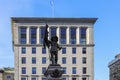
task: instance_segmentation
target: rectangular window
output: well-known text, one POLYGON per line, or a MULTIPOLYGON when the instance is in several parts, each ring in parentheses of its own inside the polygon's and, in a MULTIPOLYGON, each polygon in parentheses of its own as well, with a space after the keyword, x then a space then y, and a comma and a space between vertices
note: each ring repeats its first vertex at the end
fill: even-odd
POLYGON ((76 80, 76 78, 72 78, 72 80, 76 80))
POLYGON ((63 57, 62 60, 62 64, 66 64, 66 57, 63 57))
POLYGON ((76 64, 76 57, 72 57, 72 64, 76 64))
POLYGON ((45 27, 41 27, 40 30, 40 43, 43 44, 44 37, 45 33, 45 27))
POLYGON ((26 74, 26 67, 22 67, 22 74, 26 74))
POLYGON ((24 27, 21 27, 20 30, 20 43, 22 44, 26 44, 26 29, 28 28, 24 27))
POLYGON ((32 57, 32 64, 36 64, 36 57, 32 57))
POLYGON ((82 48, 82 53, 85 54, 86 54, 86 48, 82 48))
POLYGON ((7 79, 10 79, 12 77, 9 75, 8 74, 7 79))
POLYGON ((46 54, 46 48, 42 48, 42 54, 46 54))
POLYGON ((26 78, 21 78, 21 80, 26 80, 26 78))
POLYGON ((36 74, 36 67, 32 67, 32 74, 36 74))
POLYGON ((72 44, 76 44, 76 28, 75 27, 71 27, 70 30, 70 43, 72 44))
POLYGON ((76 54, 76 48, 72 48, 72 54, 76 54))
POLYGON ((46 80, 46 78, 42 78, 42 80, 46 80))
POLYGON ((56 27, 51 27, 50 31, 51 33, 51 37, 56 36, 56 27))
POLYGON ((32 54, 36 54, 36 48, 32 48, 32 54))
POLYGON ((46 57, 42 57, 42 64, 46 64, 46 57))
POLYGON ((22 57, 21 62, 22 64, 26 64, 26 57, 22 57))
POLYGON ((82 78, 82 80, 87 80, 87 78, 82 78))
POLYGON ((42 74, 44 74, 46 70, 46 67, 42 67, 42 74))
POLYGON ((86 32, 87 28, 83 28, 83 26, 80 30, 80 44, 85 45, 86 43, 86 32))
POLYGON ((62 44, 66 44, 66 27, 61 27, 60 30, 60 43, 62 44))
POLYGON ((62 48, 62 54, 66 54, 66 48, 62 48))
POLYGON ((22 48, 22 52, 21 50, 22 54, 24 54, 26 53, 26 48, 22 48))
POLYGON ((63 67, 64 74, 66 74, 66 67, 63 67))
POLYGON ((86 67, 83 67, 82 70, 83 74, 86 74, 86 67))
POLYGON ((37 28, 30 28, 31 34, 31 44, 36 44, 36 40, 37 32, 37 28))
POLYGON ((72 70, 72 74, 76 74, 76 67, 73 67, 72 70))
POLYGON ((38 80, 35 78, 31 78, 31 80, 38 80))
POLYGON ((66 78, 62 78, 62 80, 66 80, 66 78))
POLYGON ((86 64, 86 57, 82 57, 82 63, 85 64, 86 64))

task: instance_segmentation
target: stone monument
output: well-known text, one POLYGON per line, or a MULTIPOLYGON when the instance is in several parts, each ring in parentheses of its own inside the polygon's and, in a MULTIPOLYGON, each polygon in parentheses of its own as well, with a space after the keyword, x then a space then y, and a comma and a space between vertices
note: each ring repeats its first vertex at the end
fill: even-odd
POLYGON ((47 69, 44 74, 44 76, 45 76, 47 80, 62 80, 63 69, 60 65, 60 64, 57 63, 58 59, 58 51, 61 50, 62 46, 61 48, 57 42, 58 42, 58 37, 56 36, 52 36, 50 41, 49 39, 48 41, 48 33, 49 33, 47 29, 48 29, 48 25, 46 23, 45 33, 43 45, 45 49, 47 47, 50 53, 49 61, 50 59, 51 63, 51 65, 50 63, 47 69))

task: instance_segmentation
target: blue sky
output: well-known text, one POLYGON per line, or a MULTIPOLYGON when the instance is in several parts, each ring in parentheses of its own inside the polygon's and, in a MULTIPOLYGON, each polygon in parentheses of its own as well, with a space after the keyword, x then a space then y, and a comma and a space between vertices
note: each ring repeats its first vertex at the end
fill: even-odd
MULTIPOLYGON (((120 0, 54 0, 55 2, 55 17, 65 17, 84 18, 92 18, 90 17, 98 18, 98 19, 94 26, 94 31, 95 51, 95 56, 94 54, 95 60, 95 80, 109 80, 109 77, 108 62, 115 58, 113 57, 120 52, 120 46, 119 48, 120 42, 119 43, 120 37, 120 25, 119 27, 120 19, 120 0)), ((50 2, 50 0, 0 0, 0 37, 1 35, 0 42, 0 67, 13 67, 14 65, 14 56, 12 48, 12 44, 11 27, 10 17, 52 17, 52 12, 50 2)))

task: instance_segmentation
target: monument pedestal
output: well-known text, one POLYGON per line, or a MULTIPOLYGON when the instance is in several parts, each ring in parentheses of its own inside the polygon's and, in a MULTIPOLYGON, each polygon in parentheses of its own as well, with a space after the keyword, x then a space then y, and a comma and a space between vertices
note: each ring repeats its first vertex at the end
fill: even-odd
POLYGON ((45 76, 47 80, 62 80, 63 69, 62 68, 59 64, 50 64, 47 69, 45 73, 44 72, 44 76, 45 76))

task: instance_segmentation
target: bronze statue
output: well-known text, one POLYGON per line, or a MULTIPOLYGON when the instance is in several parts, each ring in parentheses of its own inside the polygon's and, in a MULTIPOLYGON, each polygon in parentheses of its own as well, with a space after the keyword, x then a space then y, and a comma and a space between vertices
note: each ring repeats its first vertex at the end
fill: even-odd
POLYGON ((58 37, 56 36, 52 36, 50 41, 49 39, 48 41, 48 33, 49 33, 47 29, 48 29, 48 25, 46 24, 45 34, 44 38, 44 42, 43 43, 45 49, 46 47, 47 45, 47 47, 50 51, 50 60, 52 63, 53 64, 57 64, 58 58, 58 51, 62 49, 61 48, 58 44, 57 41, 58 43, 58 37))

